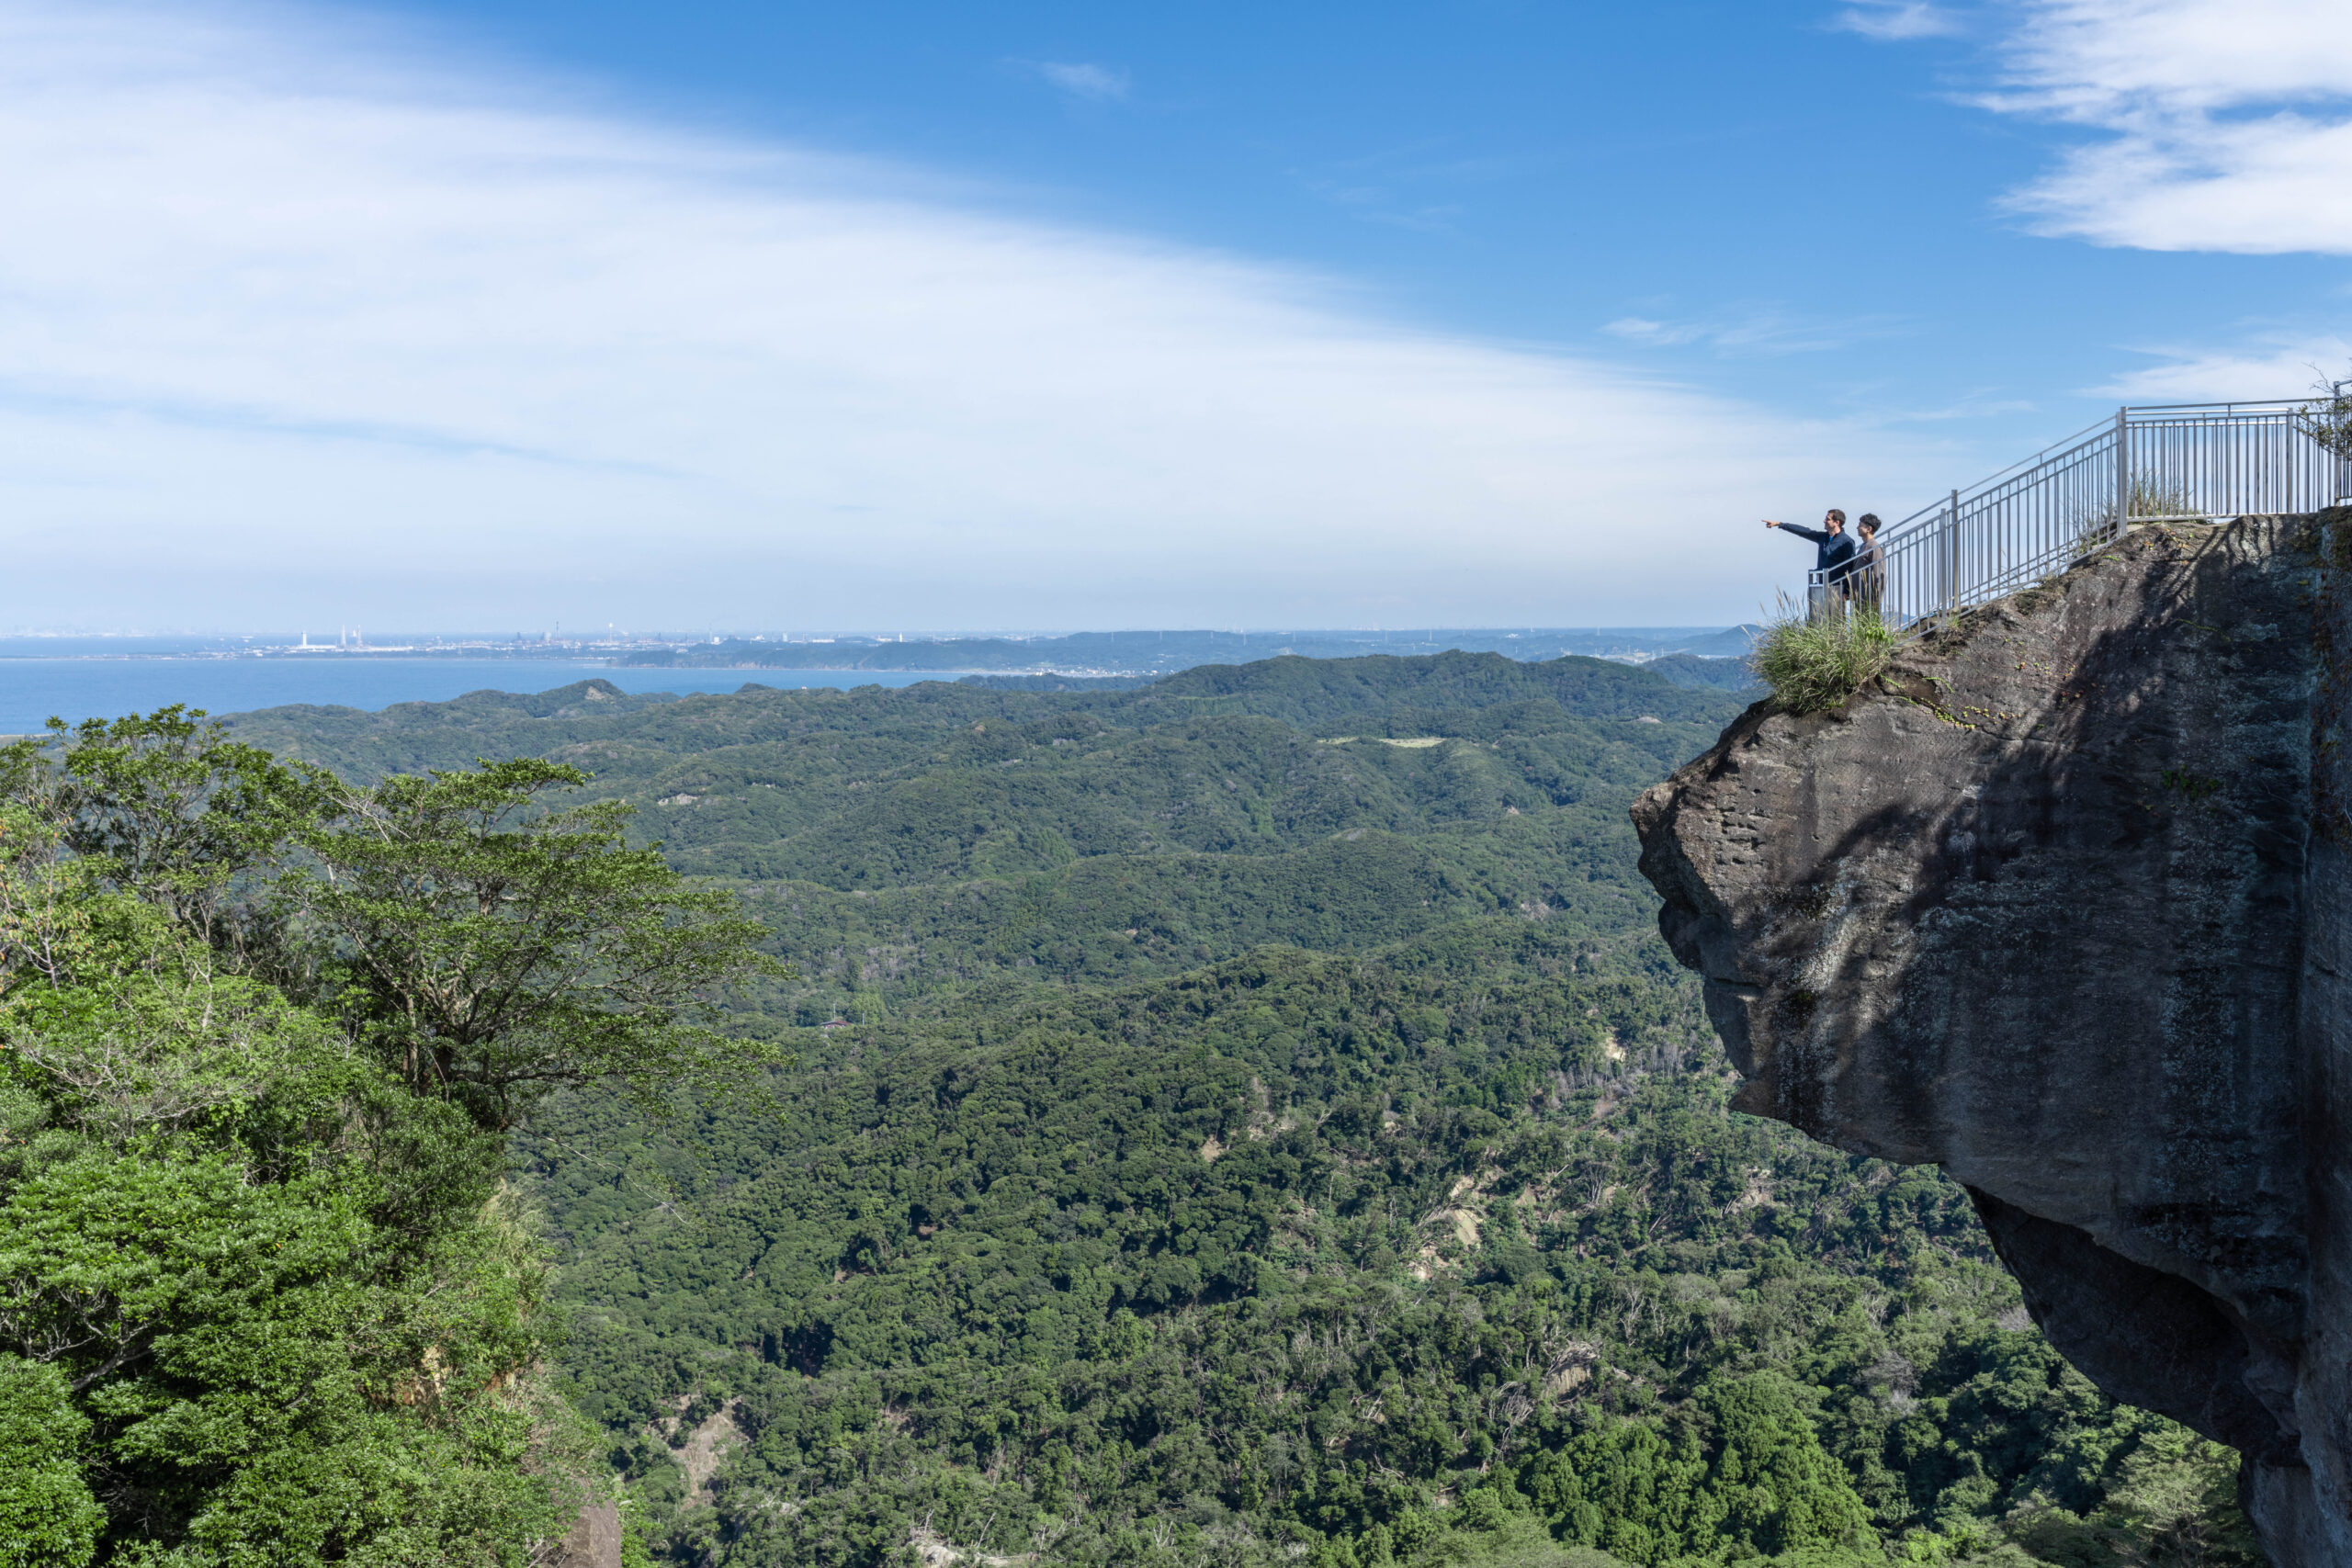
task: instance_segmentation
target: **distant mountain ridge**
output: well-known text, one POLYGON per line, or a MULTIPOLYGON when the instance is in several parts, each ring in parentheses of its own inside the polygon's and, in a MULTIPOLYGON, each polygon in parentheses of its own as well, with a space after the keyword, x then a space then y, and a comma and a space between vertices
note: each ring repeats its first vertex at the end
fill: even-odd
POLYGON ((1680 653, 1702 658, 1735 658, 1746 654, 1754 628, 1739 626, 1486 629, 1326 630, 1238 632, 1199 630, 1086 632, 1049 637, 932 637, 891 641, 860 638, 799 642, 731 638, 684 648, 639 650, 620 657, 618 664, 639 667, 990 671, 1113 675, 1164 673, 1205 663, 1239 663, 1284 655, 1324 659, 1492 651, 1526 663, 1570 656, 1604 657, 1637 663, 1680 653))

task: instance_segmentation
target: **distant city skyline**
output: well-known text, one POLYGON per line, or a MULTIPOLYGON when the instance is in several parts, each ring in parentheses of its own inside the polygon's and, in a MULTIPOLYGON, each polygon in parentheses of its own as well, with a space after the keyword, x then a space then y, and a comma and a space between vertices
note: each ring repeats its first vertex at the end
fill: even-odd
POLYGON ((378 5, 0 1, 0 188, 13 219, 0 269, 0 523, 18 581, 54 625, 625 625, 1427 626, 1710 624, 1754 620, 1807 561, 1758 519, 1909 511, 2125 402, 2293 395, 2352 365, 2352 8, 2308 0, 1837 4, 1132 10, 1038 3, 820 7, 802 0, 389 0, 378 5))

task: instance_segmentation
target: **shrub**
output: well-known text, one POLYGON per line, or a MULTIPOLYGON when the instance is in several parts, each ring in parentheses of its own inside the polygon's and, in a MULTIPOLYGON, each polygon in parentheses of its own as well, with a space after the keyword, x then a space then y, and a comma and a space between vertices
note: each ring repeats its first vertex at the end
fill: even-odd
POLYGON ((2313 385, 2313 400, 2300 407, 2295 412, 2296 424, 2308 437, 2339 459, 2352 460, 2352 393, 2346 389, 2352 383, 2334 382, 2322 378, 2313 385))
POLYGON ((85 1483, 76 1454, 91 1425, 71 1404, 69 1382, 59 1369, 0 1352, 0 1568, 33 1568, 38 1565, 80 1568, 92 1561, 107 1517, 85 1483))
POLYGON ((1800 714, 1822 710, 1842 702, 1888 667, 1894 637, 1877 613, 1857 607, 1810 614, 1783 596, 1749 658, 1783 708, 1800 714))

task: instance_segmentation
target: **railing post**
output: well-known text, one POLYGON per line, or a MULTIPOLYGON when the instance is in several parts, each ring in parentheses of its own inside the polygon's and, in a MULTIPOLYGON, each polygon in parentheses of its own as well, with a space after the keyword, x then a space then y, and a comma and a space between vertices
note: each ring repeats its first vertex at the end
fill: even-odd
POLYGON ((1956 489, 1951 491, 1949 519, 1945 531, 1945 558, 1943 574, 1946 587, 1946 611, 1954 614, 1960 607, 1960 491, 1956 489))
MULTIPOLYGON (((2331 452, 2330 476, 2331 479, 2329 505, 2352 499, 2352 448, 2331 452)), ((2342 421, 2345 412, 2346 389, 2351 382, 2338 381, 2332 384, 2330 419, 2337 422, 2338 432, 2343 430, 2342 421)))
POLYGON ((2128 416, 2128 406, 2120 406, 2118 412, 2115 431, 2116 463, 2115 535, 2119 536, 2128 525, 2130 513, 2131 470, 2128 416))

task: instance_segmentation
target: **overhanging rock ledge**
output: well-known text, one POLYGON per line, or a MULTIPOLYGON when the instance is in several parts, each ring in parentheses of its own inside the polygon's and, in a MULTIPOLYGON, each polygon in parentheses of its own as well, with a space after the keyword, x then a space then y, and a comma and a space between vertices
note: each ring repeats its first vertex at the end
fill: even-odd
POLYGON ((2340 741, 2352 722, 2352 511, 2141 528, 2052 582, 1974 611, 1906 647, 1888 676, 1833 712, 1796 717, 1760 704, 1634 808, 1645 873, 1665 898, 1660 928, 1679 960, 1702 975, 1709 1011, 1745 1081, 1738 1104, 1839 1146, 1904 1163, 1940 1163, 1969 1188, 2037 1320, 2068 1359, 2115 1396, 2169 1415, 2241 1450, 2245 1500, 2279 1568, 2352 1565, 2352 766, 2340 741))

